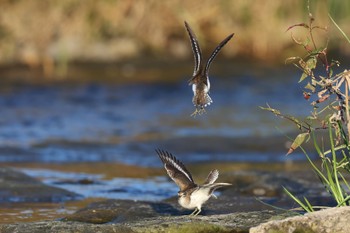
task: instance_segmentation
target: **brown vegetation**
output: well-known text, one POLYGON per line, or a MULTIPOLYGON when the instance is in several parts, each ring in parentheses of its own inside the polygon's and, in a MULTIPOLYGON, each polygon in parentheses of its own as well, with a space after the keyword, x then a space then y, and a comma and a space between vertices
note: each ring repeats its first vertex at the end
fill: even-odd
MULTIPOLYGON (((307 1, 300 1, 288 0, 284 1, 274 0, 255 1, 249 0, 226 0, 216 1, 212 0, 192 1, 179 0, 173 1, 143 0, 53 0, 49 1, 29 0, 0 0, 0 64, 22 63, 34 68, 43 65, 45 73, 51 73, 54 68, 64 69, 69 62, 74 61, 112 62, 128 58, 150 56, 170 59, 191 57, 188 40, 183 25, 184 20, 188 21, 196 32, 202 47, 206 50, 212 49, 215 44, 234 31, 235 37, 231 45, 226 47, 222 56, 233 57, 242 57, 254 59, 276 61, 289 55, 294 47, 290 38, 290 33, 285 30, 291 25, 306 17, 306 9, 307 1)), ((311 1, 312 12, 320 25, 331 25, 326 13, 330 12, 346 33, 350 34, 350 29, 347 25, 350 5, 347 1, 321 1, 311 1)), ((334 29, 330 33, 330 48, 345 52, 343 44, 334 39, 342 36, 334 29)), ((294 31, 296 37, 300 36, 294 31)))

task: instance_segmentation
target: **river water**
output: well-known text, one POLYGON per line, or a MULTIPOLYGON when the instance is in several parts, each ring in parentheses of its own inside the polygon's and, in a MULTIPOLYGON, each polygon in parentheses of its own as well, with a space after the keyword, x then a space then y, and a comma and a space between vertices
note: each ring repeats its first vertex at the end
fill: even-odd
MULTIPOLYGON (((96 81, 78 83, 58 82, 37 85, 27 84, 3 84, 0 90, 0 105, 1 109, 0 128, 0 162, 14 165, 25 173, 40 179, 45 183, 76 192, 87 198, 109 198, 143 200, 159 200, 175 195, 178 188, 164 176, 130 178, 121 176, 107 179, 103 171, 90 173, 79 169, 79 164, 83 163, 93 169, 97 163, 136 165, 142 167, 163 167, 154 150, 158 148, 169 150, 186 164, 216 162, 248 162, 260 163, 285 162, 291 160, 305 160, 304 155, 298 152, 286 157, 288 141, 284 133, 294 132, 296 128, 289 122, 284 121, 259 108, 267 104, 291 115, 304 116, 311 110, 310 102, 303 100, 301 85, 297 84, 299 76, 298 71, 286 67, 271 69, 249 66, 237 72, 233 66, 223 75, 211 75, 211 95, 214 103, 207 108, 207 113, 194 118, 190 116, 193 111, 191 87, 187 85, 188 76, 183 71, 176 81, 159 80, 155 82, 140 80, 125 83, 96 81), (95 181, 91 186, 73 184, 61 181, 87 179, 95 181), (77 167, 69 172, 59 169, 46 168, 51 164, 56 164, 77 167), (117 186, 119 191, 111 192, 117 186)), ((166 70, 162 76, 166 77, 166 70)))
POLYGON ((311 109, 308 101, 303 101, 301 87, 297 84, 298 72, 292 73, 288 69, 276 72, 257 70, 225 77, 215 76, 211 78, 211 95, 214 103, 207 108, 207 114, 194 118, 190 116, 193 111, 191 87, 187 85, 187 76, 179 77, 177 82, 156 82, 152 83, 138 82, 131 84, 105 84, 100 82, 79 84, 19 85, 3 88, 0 94, 1 119, 0 124, 0 162, 41 162, 50 163, 110 161, 147 166, 160 166, 159 161, 153 150, 159 147, 181 153, 177 155, 186 162, 219 160, 240 161, 277 161, 286 159, 281 152, 269 147, 267 138, 275 139, 295 128, 291 123, 280 120, 271 114, 260 109, 259 106, 270 105, 292 115, 307 115, 311 109), (267 141, 263 151, 258 150, 254 146, 256 139, 267 141), (244 154, 239 144, 244 143, 244 154), (170 148, 163 148, 166 144, 170 148), (251 144, 251 150, 247 145, 251 144))

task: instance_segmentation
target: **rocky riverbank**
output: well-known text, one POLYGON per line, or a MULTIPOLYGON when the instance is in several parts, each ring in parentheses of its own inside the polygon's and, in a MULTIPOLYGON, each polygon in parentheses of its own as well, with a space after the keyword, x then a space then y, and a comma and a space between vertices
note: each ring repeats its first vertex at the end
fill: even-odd
MULTIPOLYGON (((224 182, 231 182, 233 186, 222 191, 217 199, 211 199, 203 208, 201 215, 196 217, 187 216, 191 212, 180 208, 175 197, 160 201, 141 201, 112 199, 93 202, 72 214, 68 214, 61 218, 48 221, 20 222, 5 224, 0 224, 0 232, 120 232, 250 232, 271 232, 270 229, 276 230, 281 229, 310 229, 306 232, 323 232, 319 229, 329 229, 329 227, 337 227, 338 232, 347 232, 339 225, 344 217, 350 210, 345 208, 339 209, 329 214, 325 211, 314 214, 289 218, 301 213, 274 208, 279 207, 289 209, 296 205, 282 192, 282 186, 286 187, 295 194, 308 196, 314 205, 333 205, 332 201, 322 193, 322 188, 316 181, 314 176, 306 171, 298 172, 292 176, 290 171, 264 171, 256 169, 250 170, 224 171, 219 179, 224 182), (326 221, 319 220, 319 213, 330 219, 326 221), (317 223, 319 227, 315 228, 313 222, 317 223)), ((0 171, 0 199, 2 203, 21 202, 62 202, 83 198, 79 195, 59 188, 49 186, 14 169, 2 167, 0 171)), ((207 170, 206 164, 192 166, 195 175, 201 174, 203 170, 207 170)), ((274 170, 272 165, 270 170, 274 170)))

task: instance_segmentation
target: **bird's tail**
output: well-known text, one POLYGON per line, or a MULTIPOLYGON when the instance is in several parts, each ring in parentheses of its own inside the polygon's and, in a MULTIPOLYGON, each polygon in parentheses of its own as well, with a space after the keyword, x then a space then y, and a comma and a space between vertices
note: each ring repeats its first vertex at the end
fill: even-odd
POLYGON ((204 107, 208 106, 213 102, 210 96, 208 95, 210 94, 206 94, 205 98, 205 102, 204 107))
POLYGON ((192 100, 193 104, 198 108, 203 108, 208 106, 213 102, 211 98, 208 94, 205 94, 204 97, 196 94, 196 96, 195 94, 192 100))

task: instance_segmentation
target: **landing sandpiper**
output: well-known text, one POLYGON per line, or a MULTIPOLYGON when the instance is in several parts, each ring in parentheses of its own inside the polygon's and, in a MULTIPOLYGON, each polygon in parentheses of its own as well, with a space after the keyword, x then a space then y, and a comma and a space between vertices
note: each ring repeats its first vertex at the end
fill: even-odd
POLYGON ((209 69, 212 62, 218 53, 225 44, 232 38, 234 34, 231 34, 222 41, 215 49, 212 53, 204 68, 201 50, 197 39, 195 34, 191 28, 185 20, 185 26, 189 35, 190 40, 195 62, 194 70, 192 78, 189 81, 189 85, 192 85, 192 89, 194 94, 192 101, 196 109, 191 116, 196 116, 197 114, 202 115, 205 111, 205 107, 209 106, 213 102, 209 94, 210 87, 210 83, 208 73, 209 75, 209 69))
POLYGON ((202 206, 211 196, 216 197, 213 193, 217 188, 232 185, 228 183, 214 183, 217 179, 219 175, 219 171, 215 169, 210 172, 203 185, 199 185, 195 183, 190 172, 186 168, 183 163, 170 153, 166 151, 160 150, 156 150, 159 157, 163 163, 166 171, 171 179, 179 186, 180 190, 178 193, 179 198, 178 201, 180 205, 184 208, 189 209, 194 209, 194 211, 189 215, 194 216, 198 215, 201 211, 202 206))

